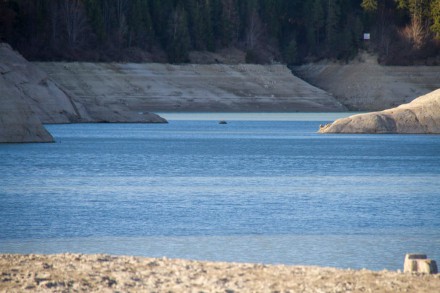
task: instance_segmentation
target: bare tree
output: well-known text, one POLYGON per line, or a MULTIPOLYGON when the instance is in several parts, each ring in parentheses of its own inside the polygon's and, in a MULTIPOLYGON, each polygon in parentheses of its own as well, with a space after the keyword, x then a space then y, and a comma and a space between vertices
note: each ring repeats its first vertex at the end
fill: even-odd
POLYGON ((224 24, 225 26, 225 33, 228 34, 228 37, 232 43, 237 41, 239 37, 240 33, 240 21, 238 13, 236 7, 236 1, 234 0, 223 0, 221 1, 222 5, 222 17, 225 22, 224 24))
POLYGON ((65 0, 62 4, 62 13, 66 31, 67 41, 69 48, 74 49, 78 47, 82 43, 84 35, 86 28, 86 17, 83 4, 81 0, 65 0))
POLYGON ((60 35, 60 5, 60 1, 56 0, 52 0, 50 4, 49 14, 50 20, 51 36, 50 40, 52 49, 56 49, 58 46, 59 39, 60 35))
POLYGON ((116 0, 116 15, 118 23, 118 25, 116 29, 117 41, 118 45, 121 47, 124 41, 124 39, 128 31, 128 28, 126 20, 126 16, 128 4, 128 0, 116 0))
POLYGON ((410 24, 401 31, 401 35, 412 43, 415 48, 419 49, 425 42, 425 40, 427 36, 427 31, 426 26, 422 24, 422 22, 417 19, 412 19, 410 24))
POLYGON ((249 19, 248 28, 246 34, 246 41, 248 49, 254 49, 257 45, 259 40, 262 35, 263 31, 262 24, 259 16, 256 10, 254 8, 251 13, 249 19))

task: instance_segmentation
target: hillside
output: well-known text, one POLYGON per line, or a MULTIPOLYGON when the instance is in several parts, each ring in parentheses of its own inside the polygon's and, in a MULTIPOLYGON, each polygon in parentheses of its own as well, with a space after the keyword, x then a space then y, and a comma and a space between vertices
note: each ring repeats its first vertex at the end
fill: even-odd
POLYGON ((373 111, 382 110, 400 105, 411 101, 417 97, 428 93, 440 87, 440 66, 385 66, 378 64, 376 56, 363 53, 355 60, 347 63, 324 61, 295 67, 293 70, 295 74, 312 84, 326 91, 334 96, 350 110, 359 111, 373 111))
POLYGON ((0 1, 0 40, 9 43, 29 60, 38 61, 133 62, 186 63, 191 62, 191 51, 217 52, 231 47, 245 52, 246 63, 270 64, 275 61, 291 64, 305 63, 325 58, 349 61, 359 50, 367 47, 381 56, 381 63, 391 65, 440 64, 440 43, 438 39, 440 32, 440 0, 389 0, 385 1, 371 0, 332 1, 318 0, 215 0, 207 1, 195 0, 175 1, 141 0, 132 1, 124 0, 112 1, 82 0, 28 1, 0 1), (364 41, 364 33, 369 33, 368 42, 364 41))

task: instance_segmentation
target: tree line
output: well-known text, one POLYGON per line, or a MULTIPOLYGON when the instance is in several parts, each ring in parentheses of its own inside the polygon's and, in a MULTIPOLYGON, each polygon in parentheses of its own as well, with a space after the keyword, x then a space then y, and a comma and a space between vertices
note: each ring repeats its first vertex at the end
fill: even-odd
POLYGON ((440 0, 0 0, 0 41, 9 43, 26 57, 32 60, 123 61, 149 61, 180 63, 188 62, 190 51, 215 51, 225 48, 234 47, 246 52, 246 61, 253 63, 283 62, 292 64, 328 58, 347 60, 355 56, 360 49, 372 50, 379 54, 383 63, 396 64, 410 64, 420 62, 437 64, 440 51, 440 0), (370 34, 370 40, 363 39, 365 32, 370 34))

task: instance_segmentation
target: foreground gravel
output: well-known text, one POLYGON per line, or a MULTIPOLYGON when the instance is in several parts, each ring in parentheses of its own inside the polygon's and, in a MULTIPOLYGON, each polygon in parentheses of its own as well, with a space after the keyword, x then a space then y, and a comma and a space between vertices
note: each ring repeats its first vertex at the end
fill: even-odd
POLYGON ((16 255, 2 254, 0 258, 0 292, 166 292, 440 292, 440 275, 420 275, 386 271, 377 272, 365 270, 341 270, 332 268, 250 264, 205 262, 185 260, 159 259, 136 257, 97 255, 65 254, 57 255, 16 255))

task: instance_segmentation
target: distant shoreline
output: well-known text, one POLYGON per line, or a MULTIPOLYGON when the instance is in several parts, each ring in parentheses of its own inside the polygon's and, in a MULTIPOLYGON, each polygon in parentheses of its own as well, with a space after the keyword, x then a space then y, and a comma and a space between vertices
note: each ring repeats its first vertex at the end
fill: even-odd
POLYGON ((254 121, 333 121, 339 118, 342 118, 363 112, 202 112, 165 112, 155 112, 159 115, 169 121, 172 120, 200 120, 213 121, 224 120, 235 121, 239 120, 254 121))

